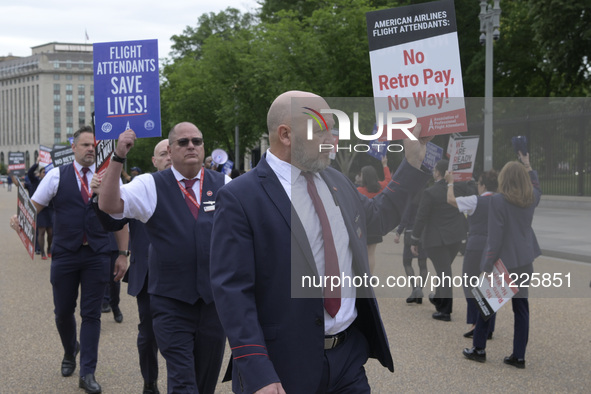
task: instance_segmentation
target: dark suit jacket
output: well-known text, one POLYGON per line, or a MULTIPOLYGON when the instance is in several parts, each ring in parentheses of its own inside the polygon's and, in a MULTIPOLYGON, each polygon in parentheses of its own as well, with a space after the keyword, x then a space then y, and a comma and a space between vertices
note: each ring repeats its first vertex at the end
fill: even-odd
POLYGON ((488 235, 486 247, 481 264, 481 270, 485 272, 491 272, 493 264, 500 258, 508 270, 513 270, 520 267, 531 265, 536 257, 540 255, 541 251, 532 227, 533 216, 535 208, 539 203, 542 194, 539 184, 536 171, 529 171, 530 176, 534 189, 534 202, 530 207, 522 208, 507 202, 502 194, 496 194, 491 197, 489 210, 488 227, 488 235))
MULTIPOLYGON (((466 218, 454 207, 447 203, 447 184, 444 180, 440 180, 430 187, 424 190, 417 213, 412 233, 413 239, 418 239, 412 243, 417 245, 421 239, 422 248, 428 248, 453 244, 461 241, 466 238, 467 228, 466 218)), ((460 184, 455 187, 456 196, 467 195, 460 184)))
MULTIPOLYGON (((211 280, 215 303, 232 350, 233 364, 233 391, 251 393, 269 384, 280 381, 288 393, 313 393, 319 385, 324 357, 324 307, 320 292, 313 298, 294 298, 289 290, 300 288, 301 275, 317 275, 315 262, 303 227, 275 173, 263 157, 256 168, 223 187, 218 194, 211 249, 211 280), (292 277, 295 283, 292 289, 292 277)), ((353 268, 357 275, 369 272, 366 239, 368 228, 384 234, 398 224, 408 196, 423 186, 429 175, 413 168, 404 161, 386 189, 372 201, 359 193, 354 186, 343 174, 329 168, 321 173, 342 213, 348 231, 353 258, 353 268)), ((359 298, 365 290, 358 289, 356 324, 369 341, 370 354, 393 372, 393 364, 388 343, 375 298, 371 289, 365 291, 366 298, 359 298)))

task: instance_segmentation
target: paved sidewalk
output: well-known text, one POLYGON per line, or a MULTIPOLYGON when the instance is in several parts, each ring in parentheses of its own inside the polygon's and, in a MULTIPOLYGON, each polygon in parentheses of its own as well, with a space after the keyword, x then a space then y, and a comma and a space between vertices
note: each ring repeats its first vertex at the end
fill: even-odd
MULTIPOLYGON (((379 289, 381 311, 390 342, 396 370, 393 375, 372 359, 366 367, 374 393, 415 392, 525 392, 588 393, 591 386, 591 341, 590 336, 591 328, 591 264, 541 257, 535 263, 536 272, 560 271, 571 276, 571 287, 567 295, 557 299, 555 289, 532 289, 530 295, 531 327, 526 370, 518 370, 503 364, 501 360, 511 352, 513 319, 510 307, 504 307, 499 313, 495 334, 487 349, 488 362, 482 364, 463 359, 462 348, 471 346, 471 341, 461 336, 468 329, 464 322, 466 309, 461 288, 454 289, 454 312, 450 323, 436 321, 431 318, 433 308, 426 299, 422 305, 407 305, 403 299, 409 295, 409 290, 379 289)), ((0 238, 2 242, 2 257, 0 266, 0 393, 82 393, 77 384, 78 367, 73 377, 65 378, 60 375, 60 364, 63 352, 55 326, 49 272, 50 262, 41 260, 38 255, 31 261, 16 234, 8 227, 8 219, 16 210, 16 192, 0 188, 0 238)), ((101 338, 96 376, 105 393, 140 393, 142 385, 137 356, 136 339, 138 319, 135 298, 125 295, 126 287, 123 283, 121 308, 125 318, 121 324, 114 322, 112 314, 103 314, 101 338)), ((535 224, 542 248, 556 248, 568 242, 572 251, 579 246, 580 237, 589 237, 584 222, 573 225, 583 214, 569 215, 562 211, 540 209, 536 215, 535 224), (553 230, 545 235, 549 223, 553 230)), ((376 274, 383 278, 388 275, 404 276, 401 260, 402 245, 394 245, 391 233, 377 249, 378 262, 376 274)), ((161 359, 159 386, 164 393, 166 386, 165 362, 161 359)), ((219 383, 217 393, 231 393, 230 383, 219 383)), ((453 264, 454 274, 460 275, 462 257, 458 256, 453 264)), ((587 245, 575 251, 591 257, 587 245)))
POLYGON ((591 263, 591 209, 547 208, 543 207, 539 207, 535 210, 533 225, 541 249, 544 256, 552 257, 556 257, 591 263))

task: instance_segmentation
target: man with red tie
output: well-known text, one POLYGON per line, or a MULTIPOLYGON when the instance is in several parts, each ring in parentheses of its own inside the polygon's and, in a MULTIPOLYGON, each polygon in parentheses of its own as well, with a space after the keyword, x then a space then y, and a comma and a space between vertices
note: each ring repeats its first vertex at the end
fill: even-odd
MULTIPOLYGON (((341 173, 330 167, 329 152, 320 150, 321 144, 333 144, 333 119, 326 116, 326 125, 312 122, 312 133, 307 133, 308 113, 330 108, 321 97, 308 92, 290 91, 277 97, 268 111, 267 120, 270 148, 255 168, 220 190, 211 246, 211 285, 222 323, 232 349, 232 381, 234 393, 370 393, 370 387, 363 367, 369 357, 375 358, 393 372, 393 362, 373 290, 369 288, 334 287, 314 288, 304 289, 301 280, 310 277, 316 279, 369 274, 367 246, 367 233, 384 235, 399 223, 408 197, 423 187, 430 175, 421 170, 427 140, 406 141, 404 160, 383 192, 371 200, 359 193, 354 185, 341 173)), ((421 130, 418 126, 413 133, 418 136, 421 130)))
MULTIPOLYGON (((101 393, 101 386, 96 382, 94 374, 96 366, 101 323, 101 305, 105 287, 111 275, 110 270, 111 251, 109 233, 103 230, 89 201, 92 194, 89 184, 95 171, 95 160, 96 156, 93 129, 86 125, 74 133, 72 148, 75 158, 74 162, 49 171, 43 179, 32 197, 32 201, 39 213, 53 199, 54 206, 54 232, 50 278, 53 289, 53 296, 56 325, 65 352, 60 371, 64 377, 72 375, 76 367, 76 356, 80 351, 80 372, 79 387, 84 389, 88 393, 101 393), (80 313, 82 319, 80 329, 80 341, 77 340, 75 312, 79 288, 81 293, 80 300, 80 313)), ((120 256, 116 261, 114 271, 115 281, 119 281, 124 275, 127 269, 127 256, 120 256)), ((128 230, 125 228, 115 233, 119 250, 126 250, 128 246, 128 230)), ((52 391, 49 387, 39 391, 52 391)))
POLYGON ((150 299, 154 331, 158 346, 167 363, 168 381, 168 392, 205 394, 214 393, 223 357, 225 338, 212 297, 209 275, 209 255, 210 239, 217 192, 230 178, 220 173, 203 168, 204 153, 202 132, 194 125, 185 121, 173 127, 168 136, 172 167, 152 174, 139 175, 130 183, 120 187, 119 177, 125 157, 133 145, 136 137, 131 129, 121 134, 110 164, 102 180, 99 208, 117 218, 125 217, 137 219, 145 223, 150 241, 148 292, 150 299))

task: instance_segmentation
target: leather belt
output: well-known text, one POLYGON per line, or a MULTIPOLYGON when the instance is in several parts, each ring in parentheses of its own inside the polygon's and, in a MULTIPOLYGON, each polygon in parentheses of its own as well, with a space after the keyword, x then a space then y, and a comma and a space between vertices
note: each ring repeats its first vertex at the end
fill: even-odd
POLYGON ((339 345, 345 342, 349 334, 350 327, 345 330, 341 332, 334 335, 326 335, 324 339, 324 350, 328 350, 333 349, 339 345))

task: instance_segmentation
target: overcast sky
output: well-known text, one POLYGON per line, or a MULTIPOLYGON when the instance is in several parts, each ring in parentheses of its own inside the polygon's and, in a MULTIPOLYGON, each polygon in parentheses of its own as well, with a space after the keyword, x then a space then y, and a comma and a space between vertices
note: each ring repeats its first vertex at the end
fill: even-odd
POLYGON ((15 56, 31 56, 31 47, 53 42, 85 43, 85 31, 88 35, 88 43, 150 39, 159 39, 159 58, 168 57, 171 45, 170 36, 182 34, 186 26, 195 27, 198 19, 202 14, 212 12, 216 13, 229 7, 237 8, 243 12, 253 10, 259 7, 256 0, 102 0, 96 1, 78 0, 0 0, 0 56, 11 54, 15 56))

